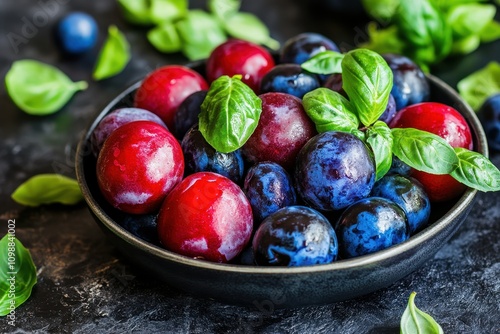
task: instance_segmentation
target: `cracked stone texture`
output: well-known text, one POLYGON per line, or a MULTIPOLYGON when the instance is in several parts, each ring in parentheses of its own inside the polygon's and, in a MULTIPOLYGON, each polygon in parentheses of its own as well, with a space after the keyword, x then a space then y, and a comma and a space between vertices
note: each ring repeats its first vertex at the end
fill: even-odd
MULTIPOLYGON (((500 333, 498 318, 500 311, 500 194, 480 194, 472 211, 457 233, 442 248, 431 261, 410 275, 387 288, 356 299, 329 305, 278 310, 268 303, 261 302, 249 307, 237 307, 199 298, 175 290, 132 265, 111 246, 83 204, 71 208, 57 205, 29 209, 16 204, 9 198, 12 191, 28 177, 42 172, 57 173, 74 176, 74 159, 77 142, 98 111, 117 94, 156 67, 169 63, 186 63, 186 59, 179 55, 163 55, 155 51, 145 38, 146 30, 128 25, 121 17, 115 1, 52 0, 40 1, 0 1, 0 78, 4 77, 13 60, 33 58, 55 65, 75 80, 88 80, 90 89, 76 94, 66 107, 52 116, 38 117, 26 115, 15 107, 5 91, 4 84, 0 88, 0 206, 1 234, 6 233, 7 220, 16 219, 16 236, 29 248, 38 269, 38 281, 29 300, 16 311, 16 327, 8 326, 6 318, 0 318, 0 333, 359 333, 399 334, 399 321, 410 293, 417 291, 416 306, 432 315, 441 325, 446 333, 500 333), (99 23, 101 46, 108 24, 116 24, 125 33, 132 47, 133 59, 122 74, 101 82, 92 82, 91 73, 98 48, 77 59, 67 59, 59 53, 53 37, 53 25, 66 13, 75 10, 83 10, 93 15, 99 23), (9 40, 13 33, 21 35, 26 21, 32 20, 49 3, 55 6, 47 21, 39 26, 26 43, 13 47, 9 40)), ((361 15, 351 17, 319 8, 310 2, 278 0, 272 1, 244 1, 243 10, 255 13, 269 26, 273 37, 282 42, 299 32, 314 31, 330 36, 345 50, 363 41, 366 18, 361 15)), ((448 61, 432 71, 452 86, 462 77, 498 58, 500 41, 482 46, 479 50, 465 57, 448 61)), ((500 154, 492 152, 492 161, 500 167, 500 154)), ((190 1, 192 7, 203 7, 203 1, 190 1)))

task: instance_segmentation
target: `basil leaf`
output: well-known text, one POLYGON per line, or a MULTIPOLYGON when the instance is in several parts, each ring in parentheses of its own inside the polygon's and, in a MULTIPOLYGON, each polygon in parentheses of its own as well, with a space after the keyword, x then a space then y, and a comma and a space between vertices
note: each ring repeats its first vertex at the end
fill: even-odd
POLYGON ((472 52, 478 48, 480 44, 481 40, 479 36, 475 35, 472 35, 467 37, 459 39, 454 40, 452 45, 451 54, 456 54, 460 55, 460 54, 464 55, 472 52))
POLYGON ((0 316, 5 316, 25 302, 30 297, 33 286, 37 283, 36 269, 30 253, 14 235, 9 233, 4 236, 0 241, 0 316))
POLYGON ((123 13, 124 17, 126 21, 133 24, 144 25, 151 25, 153 22, 151 18, 150 11, 150 0, 117 0, 123 13))
POLYGON ((57 174, 40 174, 32 177, 23 183, 13 192, 11 196, 13 200, 20 204, 28 206, 38 206, 44 204, 59 203, 67 205, 74 205, 81 201, 83 197, 77 181, 71 178, 57 174))
POLYGON ((494 20, 493 20, 488 23, 480 33, 479 35, 481 40, 481 42, 492 42, 500 38, 500 23, 494 20))
POLYGON ((169 22, 159 25, 151 30, 147 33, 147 37, 150 43, 158 50, 165 53, 170 53, 177 52, 181 51, 182 47, 182 43, 180 37, 174 24, 169 22))
POLYGON ((361 123, 366 126, 373 124, 382 114, 386 109, 393 84, 393 73, 389 66, 380 54, 367 49, 357 49, 348 52, 344 57, 342 64, 342 68, 343 88, 357 111, 357 115, 361 123))
POLYGON ((213 13, 219 20, 224 21, 228 17, 238 12, 240 8, 241 4, 241 0, 209 0, 207 5, 211 13, 213 13))
POLYGON ((344 55, 335 51, 328 50, 317 53, 313 56, 300 65, 301 67, 307 71, 317 74, 325 74, 342 73, 342 69, 341 65, 344 55))
POLYGON ((434 134, 421 130, 410 128, 394 128, 391 130, 393 138, 393 153, 402 161, 415 169, 433 174, 449 174, 455 169, 458 163, 458 159, 452 147, 442 138, 434 134))
POLYGON ((413 334, 417 333, 434 334, 442 334, 444 333, 440 325, 428 314, 422 311, 415 306, 414 300, 416 293, 412 292, 410 295, 407 307, 404 312, 401 319, 400 326, 400 330, 401 334, 413 334))
POLYGON ((112 25, 108 28, 108 36, 99 54, 97 62, 93 72, 93 80, 102 80, 116 75, 122 71, 128 63, 131 57, 130 52, 130 46, 124 35, 120 32, 116 26, 112 25))
POLYGON ((179 19, 186 16, 188 12, 188 0, 151 0, 150 11, 151 21, 155 23, 163 23, 168 22, 179 19))
POLYGON ((32 115, 46 115, 51 114, 61 109, 71 98, 77 91, 84 90, 89 86, 85 81, 74 82, 67 77, 63 72, 54 67, 35 60, 20 60, 13 63, 5 78, 5 83, 8 94, 16 105, 25 112, 32 115))
POLYGON ((227 37, 223 29, 216 18, 210 14, 201 10, 192 10, 188 12, 187 17, 177 22, 176 26, 183 43, 182 50, 185 56, 192 60, 197 60, 207 58, 215 47, 227 40, 227 37))
POLYGON ((447 14, 446 19, 451 28, 455 38, 462 38, 478 34, 495 18, 496 8, 494 5, 486 4, 468 3, 470 4, 464 4, 452 7, 447 14))
POLYGON ((374 125, 369 127, 366 132, 366 142, 371 148, 373 152, 375 160, 376 166, 376 180, 380 179, 388 172, 391 167, 392 163, 392 151, 393 141, 391 129, 387 125, 387 124, 381 121, 377 121, 374 125))
POLYGON ((370 16, 374 18, 380 22, 388 22, 392 19, 395 14, 401 0, 362 0, 362 4, 365 10, 370 16))
POLYGON ((500 191, 500 172, 496 166, 487 158, 480 153, 461 148, 454 148, 459 161, 458 166, 451 174, 451 176, 460 182, 470 187, 484 192, 493 191, 500 191))
POLYGON ((212 82, 206 97, 201 106, 201 112, 199 115, 199 129, 207 142, 216 150, 223 153, 228 153, 236 150, 242 147, 257 127, 262 109, 262 100, 246 84, 241 81, 241 76, 231 78, 225 75, 212 82))
POLYGON ((457 87, 460 94, 474 110, 478 111, 487 98, 495 94, 500 93, 500 63, 496 62, 490 62, 487 66, 469 75, 458 82, 457 87))
POLYGON ((348 100, 338 93, 326 88, 318 88, 305 94, 303 98, 303 105, 306 112, 309 117, 316 125, 316 129, 319 133, 336 130, 339 131, 350 132, 358 129, 359 123, 356 115, 352 112, 353 107, 348 100))
POLYGON ((256 16, 250 13, 239 12, 227 17, 226 18, 223 23, 226 31, 230 36, 240 39, 246 40, 257 44, 261 44, 275 50, 279 49, 280 43, 270 37, 270 32, 266 25, 256 16))
POLYGON ((386 28, 377 29, 377 23, 373 22, 370 22, 367 27, 367 31, 369 39, 368 42, 363 43, 359 46, 362 48, 367 48, 376 52, 380 54, 388 53, 403 54, 405 46, 405 42, 400 38, 397 25, 392 25, 386 28))

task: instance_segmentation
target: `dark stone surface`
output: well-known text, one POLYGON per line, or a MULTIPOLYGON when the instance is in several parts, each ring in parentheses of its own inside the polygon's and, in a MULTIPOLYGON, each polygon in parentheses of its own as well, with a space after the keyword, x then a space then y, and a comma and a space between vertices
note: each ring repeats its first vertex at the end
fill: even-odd
MULTIPOLYGON (((90 84, 89 89, 76 95, 67 106, 52 116, 40 117, 26 115, 15 107, 5 91, 4 84, 0 88, 0 234, 5 234, 8 219, 15 219, 17 237, 29 248, 38 269, 38 281, 29 300, 16 311, 16 327, 8 326, 6 318, 0 318, 0 332, 35 333, 120 333, 125 332, 148 333, 254 333, 399 333, 399 321, 410 293, 417 291, 416 303, 422 309, 430 313, 442 326, 446 333, 492 333, 500 331, 498 318, 500 307, 500 193, 479 195, 474 209, 456 234, 428 264, 390 287, 357 299, 329 305, 283 310, 275 310, 271 301, 258 301, 250 308, 230 306, 178 292, 129 264, 107 241, 83 204, 73 207, 55 205, 36 208, 21 207, 10 199, 11 192, 28 177, 42 172, 57 173, 74 176, 74 158, 76 144, 91 120, 108 101, 154 68, 167 63, 183 63, 187 60, 179 55, 166 56, 154 51, 145 38, 145 30, 128 25, 123 21, 114 0, 87 1, 79 0, 2 0, 0 4, 0 75, 2 81, 13 60, 28 58, 37 59, 57 66, 75 80, 87 80, 90 84), (116 24, 125 33, 132 46, 133 59, 122 74, 101 82, 92 82, 91 73, 97 50, 80 58, 68 59, 59 53, 53 37, 54 24, 62 15, 73 10, 83 10, 95 16, 99 24, 102 44, 108 24, 116 24), (10 43, 13 33, 26 37, 26 42, 15 47, 10 43), (27 34, 26 23, 37 19, 38 27, 27 34)), ((320 32, 332 38, 344 49, 355 46, 364 39, 364 17, 349 17, 311 7, 304 0, 244 1, 243 10, 257 13, 270 28, 273 36, 281 42, 298 33, 306 31, 320 32)), ((459 79, 493 60, 499 60, 500 42, 485 45, 467 57, 451 60, 434 70, 435 74, 454 86, 459 79)), ((491 156, 495 164, 500 167, 500 155, 496 153, 491 156)), ((192 6, 201 6, 204 1, 191 1, 192 6)))

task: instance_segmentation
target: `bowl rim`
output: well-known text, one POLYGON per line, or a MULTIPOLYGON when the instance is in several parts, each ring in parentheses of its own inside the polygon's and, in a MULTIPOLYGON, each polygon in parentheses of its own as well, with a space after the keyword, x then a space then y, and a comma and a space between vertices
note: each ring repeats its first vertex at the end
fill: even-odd
MULTIPOLYGON (((199 269, 221 272, 260 275, 293 275, 340 271, 372 265, 387 261, 396 256, 413 250, 433 236, 438 234, 456 219, 474 200, 479 191, 468 187, 447 212, 427 227, 400 244, 369 254, 348 259, 343 259, 327 264, 293 267, 275 267, 212 262, 193 258, 178 254, 150 243, 134 235, 115 222, 101 207, 92 194, 87 184, 84 169, 84 156, 89 153, 88 143, 92 131, 104 116, 128 95, 138 88, 142 81, 140 80, 123 91, 99 111, 98 115, 86 129, 84 134, 78 143, 75 163, 77 180, 87 205, 92 212, 108 230, 133 247, 138 248, 142 251, 160 259, 199 269)), ((464 116, 471 127, 477 140, 475 150, 488 157, 488 148, 485 134, 480 122, 472 108, 459 96, 457 92, 442 80, 430 74, 426 74, 427 79, 437 85, 453 98, 462 103, 468 114, 464 116)))

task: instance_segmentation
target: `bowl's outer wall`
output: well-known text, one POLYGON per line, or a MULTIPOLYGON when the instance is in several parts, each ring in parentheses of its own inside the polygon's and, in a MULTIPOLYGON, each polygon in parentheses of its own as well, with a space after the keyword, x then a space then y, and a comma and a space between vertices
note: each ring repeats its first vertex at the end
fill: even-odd
MULTIPOLYGON (((465 219, 472 206, 476 191, 468 190, 455 205, 448 205, 449 213, 446 218, 437 220, 432 226, 419 233, 408 242, 377 253, 352 260, 342 260, 338 264, 296 268, 270 268, 215 264, 185 258, 154 246, 132 235, 115 223, 106 210, 109 210, 101 197, 95 179, 95 159, 90 152, 88 143, 92 130, 107 113, 119 107, 130 106, 138 83, 128 89, 109 104, 97 117, 78 146, 76 166, 78 179, 83 193, 93 217, 115 246, 130 260, 169 284, 191 294, 215 299, 234 304, 241 304, 257 306, 265 304, 274 307, 293 307, 317 304, 323 304, 350 299, 384 288, 409 274, 431 259, 454 233, 465 219)), ((460 101, 456 92, 434 77, 428 76, 433 92, 432 100, 449 104, 463 113, 472 128, 476 147, 479 152, 487 155, 487 148, 484 133, 476 116, 467 105, 460 101)), ((194 67, 201 72, 200 64, 194 67)))

